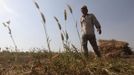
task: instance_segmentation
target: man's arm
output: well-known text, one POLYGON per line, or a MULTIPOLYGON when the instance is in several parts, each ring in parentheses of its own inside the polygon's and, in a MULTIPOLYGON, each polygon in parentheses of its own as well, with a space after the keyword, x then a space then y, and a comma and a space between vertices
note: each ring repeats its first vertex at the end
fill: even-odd
POLYGON ((92 14, 93 18, 91 19, 93 19, 93 23, 95 26, 97 30, 97 33, 98 31, 100 35, 102 31, 101 30, 101 26, 99 22, 95 16, 96 15, 92 14))
POLYGON ((80 25, 81 33, 83 31, 82 28, 82 16, 80 19, 80 25))

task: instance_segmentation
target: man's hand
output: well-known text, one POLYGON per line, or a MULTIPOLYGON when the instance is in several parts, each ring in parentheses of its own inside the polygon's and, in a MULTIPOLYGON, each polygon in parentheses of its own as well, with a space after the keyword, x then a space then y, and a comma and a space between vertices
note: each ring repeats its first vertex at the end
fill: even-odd
POLYGON ((102 32, 100 28, 98 28, 97 31, 100 35, 102 32))

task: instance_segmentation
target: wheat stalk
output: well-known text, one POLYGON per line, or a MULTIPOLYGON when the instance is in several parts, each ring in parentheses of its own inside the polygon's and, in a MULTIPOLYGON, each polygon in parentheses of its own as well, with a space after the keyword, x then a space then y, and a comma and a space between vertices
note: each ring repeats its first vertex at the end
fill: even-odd
POLYGON ((8 28, 9 34, 13 43, 13 44, 15 48, 16 53, 17 51, 17 46, 13 37, 11 29, 9 25, 10 25, 10 20, 2 24, 4 25, 4 26, 8 28))
POLYGON ((68 33, 66 27, 67 16, 67 12, 65 8, 64 12, 64 16, 65 24, 65 32, 64 32, 66 39, 66 44, 69 38, 68 33))
POLYGON ((67 19, 67 12, 65 8, 64 13, 64 18, 66 22, 67 19))
POLYGON ((80 34, 78 29, 78 25, 76 20, 75 19, 72 8, 69 4, 67 6, 72 16, 75 23, 75 26, 78 37, 80 42, 81 47, 81 51, 82 49, 81 41, 80 34))
MULTIPOLYGON (((18 52, 18 48, 14 39, 12 33, 10 26, 10 20, 8 21, 3 23, 4 26, 8 29, 10 37, 13 43, 15 50, 15 52, 18 52)), ((17 57, 19 56, 16 54, 14 54, 15 58, 15 62, 16 61, 19 59, 17 57)))
POLYGON ((73 14, 73 11, 70 5, 68 3, 67 7, 69 8, 71 14, 73 14))
POLYGON ((49 37, 47 31, 46 24, 46 20, 44 14, 42 13, 38 4, 35 0, 33 0, 33 1, 35 5, 38 10, 39 13, 41 17, 44 30, 46 38, 46 40, 49 52, 51 52, 50 42, 49 37))
POLYGON ((56 21, 58 25, 59 31, 60 29, 61 38, 63 46, 64 49, 64 38, 62 28, 60 23, 57 17, 54 16, 54 18, 56 21))

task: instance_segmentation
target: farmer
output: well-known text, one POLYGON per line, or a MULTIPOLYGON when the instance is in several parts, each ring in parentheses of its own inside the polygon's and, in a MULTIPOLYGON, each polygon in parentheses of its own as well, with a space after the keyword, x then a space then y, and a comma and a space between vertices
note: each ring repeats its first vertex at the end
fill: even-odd
POLYGON ((101 27, 99 23, 94 14, 90 14, 88 13, 88 9, 86 5, 85 5, 81 8, 82 16, 80 19, 81 26, 82 38, 82 47, 84 51, 84 54, 87 58, 88 56, 88 49, 87 45, 88 41, 89 41, 95 53, 98 57, 101 57, 101 55, 97 45, 95 34, 94 29, 94 25, 96 28, 98 33, 101 34, 101 27))

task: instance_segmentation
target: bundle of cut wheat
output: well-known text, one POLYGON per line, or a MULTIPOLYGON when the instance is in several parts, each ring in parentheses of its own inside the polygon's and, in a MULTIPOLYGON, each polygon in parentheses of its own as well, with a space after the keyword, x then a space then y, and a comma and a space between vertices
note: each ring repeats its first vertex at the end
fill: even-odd
POLYGON ((131 55, 132 53, 132 52, 129 46, 128 47, 129 44, 127 42, 114 40, 99 40, 99 46, 101 50, 101 52, 105 55, 113 55, 118 56, 123 53, 124 54, 131 55))

